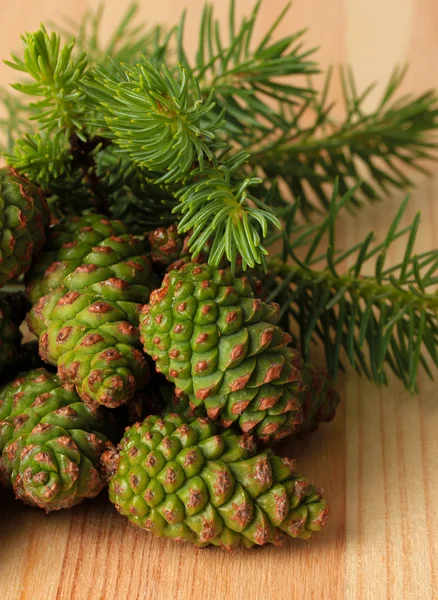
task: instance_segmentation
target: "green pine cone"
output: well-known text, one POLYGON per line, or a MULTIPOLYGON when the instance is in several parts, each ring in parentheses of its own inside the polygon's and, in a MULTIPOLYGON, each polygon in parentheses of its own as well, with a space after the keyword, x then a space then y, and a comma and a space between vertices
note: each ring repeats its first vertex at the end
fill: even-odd
POLYGON ((71 507, 84 499, 96 496, 105 484, 105 477, 101 474, 100 459, 103 452, 113 446, 105 436, 109 428, 101 413, 81 402, 72 385, 62 383, 59 378, 43 369, 38 369, 22 375, 13 382, 0 389, 0 450, 2 454, 0 461, 0 481, 13 487, 16 497, 27 503, 44 509, 48 512, 71 507))
POLYGON ((150 254, 153 264, 160 268, 166 269, 168 267, 177 260, 180 259, 183 251, 184 237, 178 234, 177 227, 176 225, 172 225, 167 228, 161 227, 149 232, 147 236, 151 252, 150 254))
MULTIPOLYGON (((297 437, 311 432, 317 429, 321 423, 330 421, 334 418, 340 398, 334 387, 333 382, 324 369, 315 367, 309 363, 305 363, 301 370, 301 375, 306 386, 305 390, 296 394, 302 409, 303 419, 291 429, 290 436, 297 437)), ((170 413, 177 413, 187 420, 190 421, 199 417, 207 417, 206 411, 204 406, 193 407, 188 396, 184 395, 178 397, 175 393, 173 384, 167 383, 159 387, 158 392, 159 400, 155 399, 155 404, 150 400, 148 405, 153 407, 162 406, 159 412, 163 415, 170 413)))
POLYGON ((215 419, 220 417, 225 427, 235 423, 245 433, 255 434, 264 441, 280 439, 290 434, 303 417, 297 395, 304 387, 300 373, 301 360, 298 352, 289 346, 290 336, 276 326, 279 316, 278 305, 265 303, 255 297, 247 278, 235 278, 226 270, 218 270, 209 266, 190 263, 166 275, 161 288, 151 294, 150 303, 143 308, 140 329, 145 350, 156 362, 156 368, 175 384, 177 396, 187 395, 193 407, 204 406, 209 417, 215 419))
POLYGON ((0 168, 0 287, 4 286, 7 281, 17 277, 28 270, 33 256, 39 252, 45 241, 45 231, 49 222, 48 208, 41 190, 9 167, 0 168))
POLYGON ((295 473, 295 461, 274 455, 271 451, 258 452, 253 439, 245 435, 237 435, 229 431, 218 434, 217 426, 208 419, 198 419, 189 424, 180 416, 170 414, 163 418, 152 416, 127 430, 117 451, 111 450, 103 454, 102 461, 110 475, 109 488, 110 499, 121 514, 127 516, 131 523, 152 532, 155 536, 190 542, 202 547, 211 544, 227 549, 272 543, 279 546, 288 536, 307 539, 324 526, 328 515, 328 507, 320 490, 295 473))
POLYGON ((184 235, 178 233, 177 226, 172 225, 167 228, 160 227, 148 233, 148 239, 151 250, 151 261, 159 268, 168 271, 180 269, 184 265, 190 262, 203 263, 207 262, 211 247, 211 243, 208 239, 201 252, 194 258, 191 255, 189 245, 191 234, 184 235))
MULTIPOLYGON (((97 214, 90 214, 80 217, 71 217, 65 218, 49 229, 44 251, 33 265, 27 276, 28 286, 27 291, 33 305, 43 296, 63 284, 65 278, 79 267, 86 265, 100 268, 95 275, 93 283, 112 277, 120 277, 120 271, 129 267, 136 269, 132 262, 135 257, 139 259, 140 265, 144 267, 144 244, 138 239, 129 234, 129 229, 119 220, 109 220, 105 216, 97 214)), ((146 259, 149 271, 149 259, 146 259)))
POLYGON ((29 328, 39 337, 40 355, 45 361, 58 367, 58 375, 64 380, 74 383, 79 394, 84 401, 100 403, 112 408, 131 400, 136 390, 148 383, 149 371, 145 358, 141 352, 138 325, 141 308, 148 300, 151 286, 155 283, 143 241, 127 233, 124 225, 117 221, 110 221, 99 215, 89 215, 63 222, 54 228, 49 237, 48 250, 37 263, 32 271, 28 291, 34 305, 28 317, 29 328))

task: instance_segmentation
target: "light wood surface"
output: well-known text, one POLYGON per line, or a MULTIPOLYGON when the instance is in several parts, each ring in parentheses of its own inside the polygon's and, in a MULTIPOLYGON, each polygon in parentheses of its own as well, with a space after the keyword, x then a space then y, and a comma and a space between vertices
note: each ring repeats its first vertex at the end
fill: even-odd
MULTIPOLYGON (((73 510, 47 516, 2 495, 0 514, 0 597, 10 600, 94 599, 201 600, 243 599, 247 600, 326 599, 331 600, 438 599, 438 408, 436 384, 421 376, 421 394, 412 398, 396 380, 381 389, 349 372, 338 385, 344 401, 335 421, 300 443, 289 444, 286 450, 299 459, 303 474, 324 487, 331 506, 331 516, 325 531, 308 542, 291 543, 282 549, 270 548, 231 554, 214 549, 198 550, 169 542, 158 541, 131 526, 107 502, 104 495, 73 510)), ((419 91, 438 85, 438 3, 434 0, 297 0, 281 28, 281 34, 309 26, 306 44, 322 46, 318 56, 323 66, 348 62, 354 68, 359 86, 363 87, 373 80, 385 81, 394 64, 408 61, 412 65, 404 85, 405 91, 419 91)), ((0 58, 6 58, 10 50, 19 47, 19 34, 64 12, 78 17, 87 6, 97 6, 95 0, 0 0, 0 58)), ((434 167, 435 177, 427 181, 420 179, 412 199, 407 219, 422 210, 422 221, 418 252, 438 247, 438 167, 434 167)), ((363 209, 359 218, 341 217, 340 236, 349 245, 372 229, 383 232, 399 205, 400 197, 395 195, 383 204, 363 209)), ((188 32, 195 32, 201 6, 200 0, 143 1, 141 14, 149 22, 172 22, 184 4, 189 7, 188 32)), ((284 0, 265 0, 258 35, 284 4, 284 0)), ((115 23, 127 4, 122 0, 106 1, 105 23, 115 23)), ((239 14, 250 11, 252 0, 237 0, 239 14)), ((215 0, 216 11, 225 18, 227 1, 215 0)), ((0 83, 6 83, 11 76, 6 67, 0 65, 0 83)), ((403 251, 402 243, 388 260, 398 261, 403 251)), ((188 35, 189 48, 193 49, 197 36, 188 35)), ((369 100, 372 106, 379 89, 369 100)))

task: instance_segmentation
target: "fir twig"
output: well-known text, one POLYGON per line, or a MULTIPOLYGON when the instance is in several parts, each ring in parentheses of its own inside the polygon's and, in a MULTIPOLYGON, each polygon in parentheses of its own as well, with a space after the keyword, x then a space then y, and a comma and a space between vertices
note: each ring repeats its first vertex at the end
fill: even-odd
POLYGON ((30 106, 34 111, 32 118, 38 122, 41 128, 53 131, 65 130, 69 132, 75 131, 81 137, 83 126, 82 121, 84 109, 83 104, 84 96, 79 86, 79 82, 83 78, 87 65, 86 59, 84 54, 77 59, 72 59, 73 42, 61 47, 60 36, 54 33, 49 37, 43 25, 38 32, 31 34, 26 34, 22 36, 24 47, 24 59, 12 55, 12 61, 4 61, 7 65, 14 69, 30 76, 34 81, 27 83, 16 83, 11 86, 22 93, 41 99, 30 106))
POLYGON ((147 58, 140 65, 120 67, 115 74, 98 67, 83 86, 93 111, 101 113, 100 127, 103 136, 108 136, 124 155, 140 167, 152 172, 152 180, 157 184, 179 184, 184 186, 174 192, 182 202, 174 211, 184 214, 178 229, 181 233, 192 229, 191 243, 194 255, 200 252, 206 240, 213 236, 213 248, 208 262, 216 267, 225 255, 234 269, 239 255, 242 259, 243 268, 265 263, 266 250, 261 239, 267 236, 268 224, 279 227, 280 223, 269 208, 248 192, 249 186, 262 183, 259 178, 232 178, 248 157, 243 153, 238 154, 231 160, 217 158, 217 151, 224 145, 216 141, 215 134, 223 122, 222 112, 213 121, 206 118, 215 107, 213 92, 205 99, 201 98, 198 80, 184 68, 180 68, 178 76, 174 76, 164 66, 161 73, 147 58))
POLYGON ((290 8, 290 4, 286 5, 268 29, 265 35, 258 43, 254 44, 254 33, 260 19, 261 0, 256 2, 250 15, 239 24, 236 23, 235 0, 230 0, 228 31, 224 32, 219 22, 214 16, 213 4, 205 4, 200 25, 198 46, 194 62, 190 60, 184 50, 185 18, 184 13, 175 31, 178 62, 190 69, 198 80, 203 94, 207 95, 211 89, 215 89, 215 99, 218 112, 226 108, 226 117, 222 126, 223 137, 234 136, 244 150, 256 136, 264 137, 274 129, 287 127, 281 108, 283 104, 290 106, 300 104, 314 95, 314 89, 302 82, 302 78, 320 72, 317 63, 311 58, 316 49, 303 49, 304 29, 278 40, 274 39, 278 27, 290 8))
POLYGON ((91 107, 99 110, 102 116, 99 125, 106 130, 106 136, 110 135, 114 143, 138 165, 152 171, 165 172, 161 180, 167 182, 182 180, 189 171, 195 161, 203 168, 204 161, 213 161, 213 152, 219 146, 211 143, 215 138, 214 132, 221 126, 222 116, 218 117, 208 128, 204 125, 206 116, 214 107, 212 92, 205 100, 201 97, 196 79, 185 69, 180 69, 178 78, 174 77, 164 65, 161 72, 145 57, 140 65, 119 67, 116 75, 98 67, 83 86, 91 103, 91 107))
POLYGON ((350 200, 355 188, 337 200, 338 187, 336 183, 328 214, 321 224, 306 228, 289 226, 291 237, 284 240, 284 256, 291 262, 285 262, 278 258, 272 258, 267 265, 279 278, 273 285, 269 299, 280 302, 282 314, 287 315, 298 324, 301 348, 305 357, 309 354, 311 342, 319 338, 324 345, 328 370, 335 377, 341 361, 341 347, 354 369, 379 383, 387 383, 387 367, 412 391, 416 388, 417 373, 420 363, 431 376, 430 364, 438 365, 438 250, 416 255, 413 251, 419 223, 419 214, 407 228, 400 225, 408 200, 403 202, 383 241, 376 244, 372 232, 361 242, 344 251, 335 249, 336 219, 341 209, 350 200), (398 265, 386 266, 386 256, 392 244, 402 236, 407 238, 405 255, 398 265), (372 260, 375 264, 373 276, 362 273, 372 260), (352 267, 342 272, 342 263, 348 259, 352 267), (303 260, 298 257, 298 250, 305 253, 303 260), (326 234, 329 239, 327 248, 324 241, 326 234))
POLYGON ((432 135, 438 127, 438 97, 432 90, 417 97, 408 96, 397 98, 397 93, 403 80, 405 69, 396 69, 389 81, 375 111, 366 113, 363 106, 373 86, 361 93, 357 92, 352 73, 348 70, 342 72, 346 116, 344 121, 338 122, 331 117, 333 107, 327 100, 331 73, 329 72, 321 97, 308 102, 301 111, 289 110, 289 125, 281 134, 251 150, 249 161, 254 168, 261 167, 270 180, 277 178, 287 185, 289 196, 299 199, 303 211, 307 217, 314 211, 318 204, 326 211, 330 205, 331 189, 325 186, 338 178, 340 192, 344 193, 361 180, 362 184, 351 197, 350 205, 358 207, 364 199, 375 200, 390 192, 392 188, 408 188, 413 184, 410 172, 417 170, 426 173, 425 162, 437 157, 437 137, 432 135), (309 113, 313 115, 313 123, 308 124, 309 113))

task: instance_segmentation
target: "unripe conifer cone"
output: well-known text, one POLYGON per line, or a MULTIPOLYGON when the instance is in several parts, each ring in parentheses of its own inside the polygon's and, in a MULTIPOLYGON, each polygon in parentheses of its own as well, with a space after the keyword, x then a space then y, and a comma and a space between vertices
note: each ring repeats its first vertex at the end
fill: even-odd
POLYGON ((141 307, 149 300, 150 286, 156 286, 144 241, 129 234, 126 226, 119 221, 111 221, 100 215, 91 214, 79 218, 62 221, 50 231, 47 249, 30 273, 28 290, 33 306, 28 319, 30 328, 39 338, 40 354, 45 361, 58 366, 58 375, 64 380, 74 383, 82 400, 103 404, 111 408, 127 402, 148 381, 149 371, 145 358, 140 351, 138 324, 141 307))
MULTIPOLYGON (((302 409, 303 419, 291 429, 290 435, 296 437, 309 433, 317 429, 321 423, 330 421, 334 418, 340 399, 332 380, 324 369, 314 366, 309 363, 304 363, 301 368, 301 374, 306 387, 303 391, 297 393, 297 398, 302 409)), ((171 383, 160 384, 158 391, 159 402, 163 408, 160 412, 164 414, 175 412, 190 421, 198 417, 206 417, 205 406, 192 407, 188 396, 177 396, 171 383)), ((153 397, 149 402, 150 407, 155 405, 153 397)))
POLYGON ((225 426, 235 424, 244 432, 249 432, 266 441, 286 437, 303 418, 302 409, 296 395, 305 389, 300 373, 301 359, 298 351, 289 346, 292 337, 276 326, 279 316, 279 306, 273 303, 267 304, 255 297, 247 278, 236 278, 227 270, 219 270, 206 265, 189 263, 177 271, 172 271, 166 275, 161 288, 151 294, 150 303, 144 307, 140 327, 145 350, 156 362, 157 370, 164 374, 168 380, 175 383, 177 396, 188 395, 192 407, 204 406, 209 417, 215 419, 220 418, 225 426))
POLYGON ((295 472, 295 461, 274 455, 271 451, 259 452, 251 435, 237 435, 230 430, 220 433, 212 420, 200 418, 190 423, 177 414, 169 414, 164 417, 151 416, 127 430, 117 451, 111 449, 102 455, 102 461, 110 476, 109 487, 110 499, 120 513, 124 515, 134 524, 158 536, 191 543, 202 547, 212 544, 229 550, 236 547, 249 547, 270 543, 280 546, 288 536, 307 539, 324 526, 328 515, 328 507, 319 488, 309 483, 295 472))
POLYGON ((0 287, 4 286, 7 281, 17 277, 28 270, 31 263, 32 258, 40 251, 45 241, 45 230, 49 223, 49 215, 47 205, 41 190, 10 167, 0 168, 0 287))
POLYGON ((112 445, 106 437, 110 432, 110 426, 101 409, 94 409, 81 402, 72 384, 64 383, 56 376, 42 368, 21 375, 14 381, 0 388, 0 479, 3 484, 12 486, 17 497, 28 504, 44 508, 47 512, 73 506, 84 499, 96 496, 106 483, 100 467, 100 455, 112 445))

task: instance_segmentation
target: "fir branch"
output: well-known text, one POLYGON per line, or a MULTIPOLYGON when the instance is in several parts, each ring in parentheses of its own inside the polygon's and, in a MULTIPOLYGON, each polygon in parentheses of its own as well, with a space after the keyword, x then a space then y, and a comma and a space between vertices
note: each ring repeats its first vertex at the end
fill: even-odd
POLYGON ((111 134, 113 142, 139 166, 152 171, 166 172, 160 180, 166 182, 181 180, 190 170, 194 162, 198 163, 202 169, 205 161, 213 161, 214 151, 218 146, 214 141, 214 132, 221 126, 222 114, 206 128, 204 124, 206 115, 214 108, 212 92, 205 100, 201 97, 196 79, 185 69, 180 68, 178 79, 173 77, 169 70, 163 65, 162 73, 145 57, 141 64, 133 67, 127 65, 118 69, 117 75, 98 67, 83 86, 93 109, 97 108, 102 114, 101 127, 111 134))
POLYGON ((198 81, 183 68, 179 69, 178 77, 174 77, 164 66, 161 72, 145 58, 140 65, 120 67, 117 74, 98 68, 83 86, 93 110, 97 107, 103 117, 100 123, 103 134, 110 137, 113 143, 139 167, 151 171, 151 181, 157 184, 184 184, 173 193, 182 202, 173 210, 183 214, 179 227, 181 233, 192 230, 191 245, 195 256, 201 251, 207 239, 213 237, 213 246, 208 262, 216 267, 225 255, 234 269, 240 255, 243 269, 265 263, 266 250, 261 239, 267 235, 268 225, 279 227, 280 223, 270 209, 248 192, 249 186, 262 183, 259 178, 232 178, 247 159, 247 154, 239 153, 230 161, 225 155, 218 159, 217 152, 223 145, 215 140, 215 132, 223 122, 222 113, 205 127, 206 117, 215 107, 213 92, 204 101, 200 95, 198 81))
MULTIPOLYGON (((303 30, 279 40, 272 38, 290 6, 285 7, 261 41, 253 45, 255 27, 260 14, 261 0, 257 1, 251 15, 236 24, 235 2, 231 0, 227 37, 214 17, 213 5, 205 4, 200 27, 198 48, 194 62, 189 60, 183 48, 185 14, 176 29, 178 60, 189 67, 197 77, 204 92, 214 86, 217 110, 226 107, 224 123, 217 135, 226 140, 232 137, 236 148, 250 152, 249 162, 255 172, 261 169, 267 180, 278 182, 276 195, 270 195, 272 201, 282 204, 294 198, 300 200, 301 209, 308 218, 315 209, 328 210, 334 179, 338 177, 340 190, 344 193, 361 180, 362 186, 351 199, 351 206, 359 206, 362 201, 379 199, 394 187, 404 189, 413 185, 408 169, 424 171, 424 162, 436 157, 437 139, 431 136, 438 126, 438 98, 434 90, 416 97, 397 97, 406 69, 396 69, 388 82, 376 111, 368 112, 363 108, 374 85, 361 92, 357 91, 351 70, 341 70, 345 116, 343 121, 337 122, 332 116, 334 106, 330 100, 331 69, 327 74, 321 93, 317 92, 309 76, 318 72, 318 64, 312 61, 314 49, 303 49, 303 30), (308 85, 301 84, 303 74, 308 78, 308 85)), ((265 197, 263 186, 256 191, 265 197)))
POLYGON ((35 81, 28 83, 16 83, 11 86, 21 92, 30 96, 42 98, 37 102, 33 103, 29 106, 34 112, 31 118, 37 121, 40 127, 49 131, 66 131, 70 133, 74 131, 81 137, 83 126, 82 122, 84 111, 83 103, 84 95, 80 89, 79 84, 84 75, 87 65, 85 55, 81 55, 78 59, 72 59, 73 42, 61 47, 60 36, 53 32, 50 37, 43 25, 36 33, 23 35, 24 53, 23 60, 12 54, 12 61, 3 61, 12 68, 28 75, 35 81))
POLYGON ((226 117, 221 131, 224 136, 235 135, 240 137, 238 141, 244 149, 251 142, 255 133, 259 136, 269 134, 273 128, 283 128, 287 125, 279 109, 283 104, 294 105, 312 97, 315 93, 313 89, 302 82, 302 76, 308 76, 319 72, 317 63, 309 59, 316 49, 303 49, 302 37, 305 31, 300 31, 274 41, 276 30, 290 8, 288 3, 269 28, 262 40, 253 48, 254 33, 260 21, 261 0, 257 1, 249 17, 236 26, 235 1, 230 0, 228 30, 225 34, 215 17, 212 4, 205 4, 200 25, 198 47, 194 62, 189 59, 184 48, 185 12, 175 30, 178 62, 186 66, 197 77, 202 93, 206 95, 213 87, 218 112, 226 107, 226 117))
MULTIPOLYGON (((248 177, 262 174, 266 180, 277 183, 275 195, 270 192, 270 183, 253 188, 253 194, 275 206, 282 206, 293 198, 300 199, 300 206, 308 218, 316 208, 327 210, 334 178, 338 176, 340 191, 345 192, 360 179, 365 180, 359 191, 351 198, 350 206, 357 206, 365 199, 378 199, 394 186, 404 188, 411 185, 410 168, 422 170, 425 160, 435 157, 436 141, 430 134, 436 129, 438 104, 435 92, 429 92, 416 98, 395 99, 404 73, 397 70, 389 82, 379 107, 368 115, 363 106, 370 89, 357 93, 351 74, 344 75, 345 119, 338 123, 331 116, 333 108, 329 102, 330 72, 319 96, 312 81, 303 86, 302 77, 318 71, 316 63, 311 60, 313 51, 302 48, 302 31, 274 41, 276 29, 283 19, 286 9, 277 18, 263 39, 255 43, 255 29, 260 18, 261 1, 258 1, 249 17, 237 24, 234 2, 230 3, 228 34, 215 20, 212 6, 206 5, 200 27, 198 51, 194 62, 189 60, 184 48, 184 14, 179 24, 164 36, 158 28, 148 30, 134 24, 135 6, 129 7, 106 47, 98 40, 102 9, 87 17, 76 27, 78 42, 71 50, 71 62, 78 61, 77 49, 87 49, 92 62, 98 59, 107 72, 104 76, 96 70, 97 84, 103 84, 107 79, 120 77, 118 61, 135 62, 143 42, 150 62, 159 67, 164 59, 171 74, 178 78, 177 59, 194 74, 200 87, 199 98, 206 102, 212 85, 216 87, 215 100, 203 116, 204 130, 214 131, 215 139, 227 143, 232 139, 236 151, 250 151, 248 177), (103 58, 107 53, 113 61, 103 58), (225 106, 224 118, 220 117, 225 106)), ((95 135, 97 126, 108 127, 100 115, 87 114, 88 137, 95 135)), ((109 94, 108 102, 116 112, 125 100, 119 98, 116 103, 109 94)), ((136 134, 126 129, 118 135, 135 138, 136 134)), ((32 110, 40 115, 46 112, 35 103, 32 110)), ((75 102, 73 108, 83 110, 82 102, 75 102)), ((55 125, 53 115, 48 118, 51 127, 55 125)), ((131 150, 135 140, 129 139, 131 150)), ((125 99, 132 108, 131 99, 125 99)), ((24 127, 25 117, 19 125, 24 127)), ((141 112, 141 102, 136 109, 141 112)), ((137 158, 142 150, 137 148, 137 158)))
MULTIPOLYGON (((406 189, 413 183, 409 172, 415 170, 425 172, 424 163, 436 158, 438 139, 433 134, 438 127, 438 97, 433 90, 416 97, 408 96, 396 98, 406 70, 396 69, 389 81, 375 112, 366 113, 363 106, 373 86, 361 93, 357 92, 351 70, 342 72, 346 116, 344 122, 338 122, 331 117, 333 106, 328 103, 330 71, 321 95, 303 104, 299 110, 286 108, 289 113, 288 124, 282 133, 250 150, 249 162, 255 168, 262 168, 266 178, 273 180, 277 179, 287 185, 287 194, 283 197, 285 202, 299 198, 303 212, 308 218, 317 206, 315 199, 324 210, 329 210, 332 187, 325 187, 338 177, 340 193, 345 193, 358 182, 363 182, 349 202, 353 206, 358 207, 364 199, 376 200, 390 192, 392 188, 406 189), (313 121, 309 126, 309 115, 313 112, 313 121)), ((285 188, 278 185, 278 194, 285 188)))
POLYGON ((280 302, 282 312, 298 324, 301 348, 304 356, 308 356, 311 342, 318 338, 324 343, 328 370, 335 377, 340 364, 340 352, 342 348, 351 364, 357 371, 380 383, 386 383, 388 367, 411 390, 416 389, 417 374, 420 363, 430 376, 430 364, 438 365, 438 250, 418 255, 413 253, 419 222, 419 214, 410 226, 401 228, 400 224, 407 205, 408 197, 402 204, 382 243, 376 244, 372 233, 352 248, 345 251, 335 250, 336 217, 356 190, 352 189, 340 199, 335 199, 339 188, 336 183, 327 218, 319 225, 296 228, 290 224, 291 238, 284 241, 284 255, 291 263, 273 257, 267 265, 279 278, 273 284, 269 299, 280 302), (407 237, 405 256, 399 265, 386 266, 386 256, 392 244, 403 235, 407 237), (363 271, 371 261, 375 261, 374 275, 364 275, 363 271), (348 259, 352 266, 342 273, 341 265, 348 259), (297 251, 306 252, 303 259, 298 258, 297 251), (326 233, 329 238, 328 247, 323 239, 326 233))

